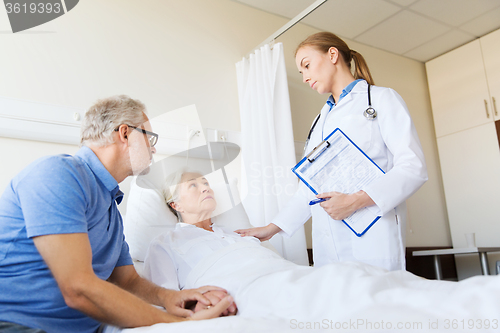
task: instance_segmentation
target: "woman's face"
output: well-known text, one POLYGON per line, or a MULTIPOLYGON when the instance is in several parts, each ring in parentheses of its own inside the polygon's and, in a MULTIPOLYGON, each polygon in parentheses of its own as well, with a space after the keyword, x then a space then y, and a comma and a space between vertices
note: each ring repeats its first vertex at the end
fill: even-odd
MULTIPOLYGON (((303 78, 303 82, 308 83, 312 89, 321 94, 332 93, 334 80, 334 76, 336 72, 335 64, 337 59, 338 53, 330 54, 332 53, 324 53, 310 46, 305 46, 298 50, 296 57, 296 65, 303 78)), ((330 49, 335 51, 336 51, 335 47, 330 49)))
POLYGON ((173 207, 182 214, 203 215, 211 214, 215 209, 217 204, 214 197, 214 193, 206 179, 201 175, 197 173, 186 173, 182 175, 179 191, 179 199, 176 203, 176 207, 173 207))

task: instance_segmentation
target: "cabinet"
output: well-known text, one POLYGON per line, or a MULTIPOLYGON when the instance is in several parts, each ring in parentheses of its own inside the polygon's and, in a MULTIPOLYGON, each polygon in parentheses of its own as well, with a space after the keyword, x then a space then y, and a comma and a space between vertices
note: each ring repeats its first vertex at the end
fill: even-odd
POLYGON ((499 53, 500 49, 500 31, 496 31, 481 38, 481 45, 486 75, 490 93, 493 111, 495 116, 495 121, 500 119, 500 70, 500 57, 499 53))
POLYGON ((437 138, 444 187, 452 240, 454 248, 466 247, 465 233, 476 233, 476 243, 480 246, 500 246, 500 155, 496 132, 494 124, 492 122, 453 134, 437 138))
POLYGON ((466 247, 465 233, 475 232, 477 246, 500 246, 500 152, 497 126, 500 122, 500 56, 500 29, 426 63, 426 67, 444 188, 453 247, 466 247))
POLYGON ((476 40, 457 49, 430 61, 426 65, 436 134, 437 138, 493 121, 493 117, 490 110, 488 87, 481 49, 480 40, 476 40))

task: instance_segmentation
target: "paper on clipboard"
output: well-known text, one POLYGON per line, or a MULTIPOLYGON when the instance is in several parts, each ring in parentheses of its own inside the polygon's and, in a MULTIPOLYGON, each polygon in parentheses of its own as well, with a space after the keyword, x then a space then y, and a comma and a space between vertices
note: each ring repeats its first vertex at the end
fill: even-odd
MULTIPOLYGON (((292 170, 315 194, 334 191, 349 194, 357 192, 371 182, 384 174, 383 170, 381 169, 337 127, 320 145, 314 148, 312 152, 301 160, 292 170)), ((343 221, 359 238, 381 217, 374 214, 366 207, 355 212, 343 221)))

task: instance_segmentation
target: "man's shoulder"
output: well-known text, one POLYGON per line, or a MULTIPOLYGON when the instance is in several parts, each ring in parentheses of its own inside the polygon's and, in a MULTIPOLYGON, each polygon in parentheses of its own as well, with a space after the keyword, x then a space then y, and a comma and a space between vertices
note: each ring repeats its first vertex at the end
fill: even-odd
POLYGON ((76 166, 76 167, 84 165, 85 163, 81 158, 75 155, 64 154, 55 155, 47 156, 41 158, 34 162, 34 164, 38 164, 39 167, 49 167, 47 168, 56 167, 63 167, 76 166))
POLYGON ((28 174, 33 173, 37 174, 39 176, 46 174, 48 175, 57 174, 62 177, 65 174, 81 174, 86 172, 88 168, 83 160, 79 157, 65 154, 58 155, 46 156, 38 159, 32 163, 18 175, 22 178, 26 177, 28 174))
POLYGON ((93 181, 94 177, 92 171, 80 157, 63 154, 59 155, 55 155, 42 157, 33 162, 12 179, 11 185, 13 190, 16 191, 21 188, 40 188, 40 186, 47 186, 52 188, 56 188, 82 187, 87 188, 93 181))

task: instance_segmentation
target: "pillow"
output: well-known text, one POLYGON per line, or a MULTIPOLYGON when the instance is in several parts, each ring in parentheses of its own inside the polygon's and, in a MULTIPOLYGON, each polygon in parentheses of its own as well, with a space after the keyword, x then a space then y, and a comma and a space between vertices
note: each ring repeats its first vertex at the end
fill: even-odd
MULTIPOLYGON (((124 224, 124 229, 125 237, 130 249, 130 254, 134 260, 144 261, 145 256, 149 245, 153 238, 169 230, 174 229, 177 222, 177 217, 170 211, 165 202, 162 194, 150 180, 144 177, 140 176, 140 178, 135 177, 132 181, 128 198, 124 224), (139 178, 140 186, 137 183, 139 178)), ((212 216, 212 222, 216 225, 234 230, 248 228, 252 227, 247 214, 241 202, 238 191, 236 178, 229 180, 229 186, 223 182, 214 182, 210 181, 210 175, 206 175, 214 192, 215 199, 217 202, 217 207, 212 216), (234 205, 232 204, 230 193, 232 194, 234 205)))

